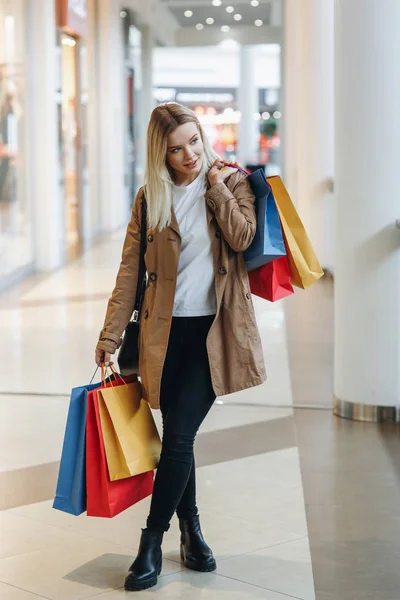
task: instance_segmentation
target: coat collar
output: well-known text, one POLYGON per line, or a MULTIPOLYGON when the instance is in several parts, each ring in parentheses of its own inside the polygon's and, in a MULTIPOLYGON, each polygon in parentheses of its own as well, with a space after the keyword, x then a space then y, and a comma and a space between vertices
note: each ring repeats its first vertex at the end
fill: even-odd
POLYGON ((181 238, 181 235, 178 223, 175 212, 173 206, 171 209, 171 222, 169 226, 172 230, 174 230, 181 238))

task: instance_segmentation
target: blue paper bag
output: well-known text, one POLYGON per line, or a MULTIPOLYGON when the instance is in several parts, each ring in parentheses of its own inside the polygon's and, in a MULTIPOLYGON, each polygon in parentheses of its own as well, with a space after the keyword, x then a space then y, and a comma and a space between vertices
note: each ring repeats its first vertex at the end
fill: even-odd
POLYGON ((280 220, 275 200, 271 189, 266 179, 262 169, 259 169, 247 177, 256 199, 255 206, 257 222, 256 233, 253 241, 250 246, 244 253, 247 270, 251 271, 264 265, 279 257, 286 255, 286 251, 283 236, 280 220))
POLYGON ((101 383, 97 383, 74 388, 71 393, 69 408, 63 445, 56 492, 53 508, 75 515, 83 513, 86 509, 86 464, 85 460, 87 397, 88 391, 100 387, 101 383))

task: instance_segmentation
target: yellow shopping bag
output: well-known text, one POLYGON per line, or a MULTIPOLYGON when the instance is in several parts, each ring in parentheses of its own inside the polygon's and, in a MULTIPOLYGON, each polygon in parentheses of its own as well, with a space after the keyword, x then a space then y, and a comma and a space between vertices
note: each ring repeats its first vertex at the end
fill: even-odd
POLYGON ((291 283, 297 287, 305 289, 310 286, 316 281, 324 275, 323 271, 316 256, 304 227, 286 189, 279 175, 266 178, 271 187, 278 210, 284 235, 291 275, 291 283))
POLYGON ((137 382, 97 389, 98 403, 110 480, 114 481, 147 472, 156 468, 158 464, 161 450, 161 441, 148 403, 142 397, 140 382, 137 382))

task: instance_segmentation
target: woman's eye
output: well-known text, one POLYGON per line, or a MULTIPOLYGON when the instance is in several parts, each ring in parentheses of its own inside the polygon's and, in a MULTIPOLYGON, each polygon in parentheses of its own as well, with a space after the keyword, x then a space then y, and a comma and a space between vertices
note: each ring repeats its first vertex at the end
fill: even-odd
POLYGON ((193 145, 198 142, 198 138, 197 138, 193 140, 192 140, 191 144, 193 145))
POLYGON ((176 148, 171 151, 173 153, 177 153, 180 149, 181 148, 176 148))

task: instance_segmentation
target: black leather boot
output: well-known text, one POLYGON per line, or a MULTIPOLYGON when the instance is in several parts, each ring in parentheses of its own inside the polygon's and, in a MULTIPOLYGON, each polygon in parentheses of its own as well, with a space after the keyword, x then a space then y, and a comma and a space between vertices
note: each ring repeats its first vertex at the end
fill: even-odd
POLYGON ((181 558, 187 568, 198 571, 205 572, 215 571, 216 567, 216 563, 212 551, 204 540, 200 526, 199 515, 187 519, 179 518, 179 525, 181 533, 181 543, 180 550, 181 558))
POLYGON ((162 553, 161 546, 164 532, 151 532, 146 529, 142 529, 142 533, 137 557, 129 569, 130 573, 126 578, 125 583, 125 590, 130 591, 140 591, 152 587, 157 584, 158 577, 162 568, 162 553))

